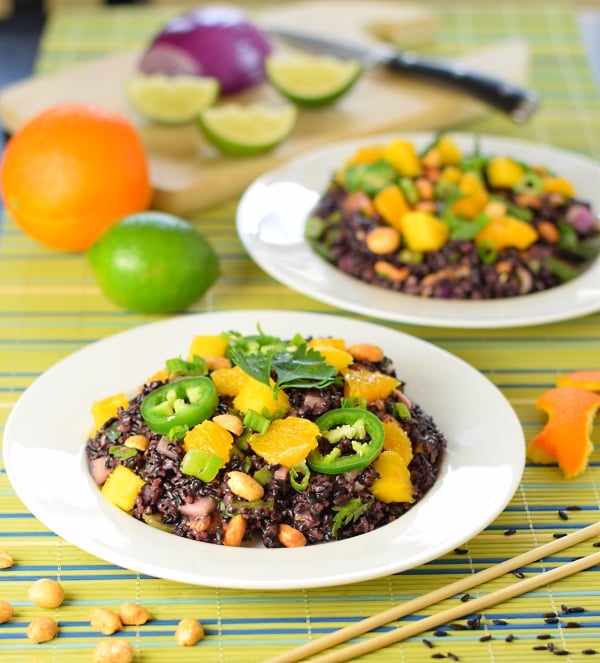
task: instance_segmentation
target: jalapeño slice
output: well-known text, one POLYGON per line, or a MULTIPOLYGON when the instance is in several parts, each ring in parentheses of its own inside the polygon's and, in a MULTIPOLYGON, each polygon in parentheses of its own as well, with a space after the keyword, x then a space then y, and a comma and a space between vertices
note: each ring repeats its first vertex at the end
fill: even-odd
POLYGON ((338 474, 368 466, 378 455, 383 445, 385 435, 385 431, 382 423, 378 417, 366 409, 358 407, 332 409, 320 416, 315 422, 319 427, 321 434, 331 445, 331 449, 325 453, 318 449, 311 451, 307 458, 307 462, 311 470, 325 474, 338 474), (343 453, 339 445, 342 440, 349 440, 352 453, 343 453))
POLYGON ((140 412, 145 422, 152 431, 162 434, 167 434, 173 427, 184 426, 190 428, 210 417, 214 412, 218 404, 218 395, 213 382, 206 376, 196 376, 176 380, 160 387, 148 394, 141 403, 140 412))

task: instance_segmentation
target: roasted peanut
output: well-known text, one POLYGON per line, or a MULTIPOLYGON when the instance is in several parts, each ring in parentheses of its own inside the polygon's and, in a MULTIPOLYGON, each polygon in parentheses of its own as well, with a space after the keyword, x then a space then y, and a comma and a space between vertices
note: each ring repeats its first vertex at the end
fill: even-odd
POLYGON ((105 608, 99 607, 97 608, 93 608, 90 612, 90 625, 96 630, 106 635, 111 635, 118 631, 120 631, 122 627, 122 623, 118 615, 105 608))
POLYGON ((546 242, 554 244, 558 242, 560 238, 560 232, 556 226, 549 221, 545 220, 540 220, 537 225, 537 230, 539 235, 541 239, 545 240, 546 242))
POLYGON ((10 620, 14 613, 13 609, 11 604, 6 601, 0 599, 0 624, 4 623, 10 620))
POLYGON ((175 633, 175 639, 180 646, 192 646, 204 638, 204 631, 202 626, 199 621, 193 618, 183 618, 178 624, 175 633))
POLYGON ((405 280, 411 271, 406 267, 397 267, 390 263, 382 260, 380 260, 375 263, 374 268, 377 275, 384 278, 387 278, 393 281, 397 281, 401 282, 405 280))
POLYGON ((0 569, 4 569, 12 567, 14 563, 12 556, 4 549, 0 549, 0 569))
POLYGON ((123 625, 144 625, 151 617, 148 611, 142 606, 136 603, 126 602, 119 607, 119 619, 123 625))
POLYGON ((396 229, 390 226, 381 226, 373 229, 366 234, 366 244, 369 250, 373 253, 380 255, 392 253, 398 249, 400 245, 400 235, 396 229))
POLYGON ((53 618, 47 617, 40 617, 33 620, 28 626, 26 630, 26 635, 31 642, 38 644, 52 640, 56 635, 58 631, 58 624, 53 618))
POLYGON ((210 527, 212 523, 212 516, 208 515, 209 516, 196 516, 188 519, 187 525, 189 529, 195 532, 202 532, 207 531, 210 527))
POLYGON ((355 360, 359 361, 378 362, 382 361, 384 357, 384 352, 382 348, 373 344, 362 343, 360 344, 355 344, 347 347, 347 352, 349 352, 355 360))
POLYGON ((44 608, 55 608, 61 605, 64 599, 64 591, 60 583, 50 578, 41 578, 33 583, 28 590, 28 596, 30 600, 38 606, 44 608))
POLYGON ((300 531, 286 524, 280 524, 278 531, 278 539, 283 546, 288 548, 297 547, 303 547, 306 543, 306 538, 300 531))
POLYGON ((432 182, 428 179, 423 177, 419 177, 415 182, 415 186, 421 200, 433 200, 435 196, 434 195, 434 188, 432 182))
POLYGON ((149 441, 147 437, 140 434, 129 436, 125 441, 124 445, 128 447, 137 449, 141 451, 145 451, 149 445, 149 441))
POLYGON ((507 208, 505 203, 498 201, 493 201, 486 204, 484 210, 484 214, 491 218, 501 218, 507 215, 507 208))
POLYGON ((227 484, 232 493, 245 500, 250 501, 261 499, 264 495, 264 487, 249 475, 243 472, 237 471, 232 471, 228 473, 227 484))
POLYGON ((424 211, 429 212, 433 214, 437 211, 436 204, 434 201, 422 200, 415 204, 414 209, 420 211, 424 211))
POLYGON ((131 644, 125 640, 102 640, 97 645, 92 655, 92 659, 93 663, 131 663, 134 653, 131 644))
POLYGON ((242 420, 238 417, 234 415, 228 414, 221 414, 213 417, 213 421, 221 426, 230 432, 234 435, 239 436, 243 433, 243 424, 242 420))
POLYGON ((247 526, 247 522, 242 514, 237 514, 226 524, 223 540, 224 545, 237 547, 241 545, 247 526))

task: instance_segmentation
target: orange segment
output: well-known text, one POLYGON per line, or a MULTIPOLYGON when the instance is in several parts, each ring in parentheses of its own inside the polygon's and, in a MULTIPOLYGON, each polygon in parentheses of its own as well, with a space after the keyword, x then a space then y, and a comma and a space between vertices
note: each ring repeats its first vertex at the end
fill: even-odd
POLYGON ((393 451, 399 454, 408 466, 413 457, 412 446, 409 436, 396 420, 382 422, 385 434, 383 449, 393 451))
POLYGON ((395 502, 414 502, 413 489, 411 481, 410 474, 405 461, 400 454, 395 451, 385 450, 377 457, 373 463, 374 469, 378 472, 379 476, 371 486, 370 490, 375 497, 379 500, 386 503, 395 502))
POLYGON ((390 376, 377 372, 373 372, 363 368, 349 369, 341 371, 344 378, 344 396, 348 398, 364 398, 368 402, 387 398, 400 385, 400 381, 390 376))
POLYGON ((234 407, 241 412, 245 413, 251 409, 258 413, 262 414, 266 411, 269 416, 277 415, 280 416, 286 413, 290 407, 289 399, 283 390, 279 389, 276 397, 271 387, 253 378, 248 376, 242 385, 238 393, 233 402, 234 407))
POLYGON ((184 437, 183 446, 184 450, 197 449, 220 456, 225 462, 229 461, 231 448, 233 444, 233 437, 230 432, 218 424, 211 420, 205 420, 188 431, 184 437))
POLYGON ((274 420, 265 434, 254 434, 249 439, 249 443, 253 450, 270 464, 281 464, 287 467, 291 467, 303 461, 318 444, 317 437, 320 433, 319 427, 313 422, 307 419, 296 417, 286 417, 288 418, 274 420))
POLYGON ((235 397, 237 396, 246 380, 250 379, 250 376, 246 373, 238 366, 233 367, 217 369, 211 372, 210 376, 219 394, 224 396, 235 397))

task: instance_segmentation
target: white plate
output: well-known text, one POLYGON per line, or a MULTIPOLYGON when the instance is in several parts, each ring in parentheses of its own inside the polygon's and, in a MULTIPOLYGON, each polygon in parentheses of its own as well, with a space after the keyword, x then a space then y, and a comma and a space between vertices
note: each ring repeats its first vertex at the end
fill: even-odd
POLYGON ((267 311, 240 311, 190 315, 146 325, 107 338, 78 351, 49 369, 24 392, 9 416, 4 437, 4 458, 8 476, 18 496, 36 517, 57 534, 86 551, 112 563, 153 576, 200 585, 253 589, 285 589, 324 586, 365 580, 408 569, 445 554, 481 531, 504 509, 519 484, 524 465, 525 442, 519 421, 501 393, 480 373, 456 357, 421 340, 381 326, 325 314, 267 311), (380 345, 394 361, 407 385, 405 393, 433 416, 449 442, 440 478, 423 500, 392 524, 352 539, 295 549, 231 548, 188 540, 152 528, 124 513, 104 499, 88 474, 84 451, 86 437, 92 426, 91 402, 122 391, 130 394, 168 358, 186 354, 193 335, 217 333, 231 329, 254 334, 258 322, 265 333, 288 337, 296 333, 341 336, 351 343, 368 341, 380 345))
MULTIPOLYGON (((523 326, 572 318, 600 310, 600 258, 586 272, 572 281, 547 291, 510 299, 490 301, 452 301, 424 298, 399 293, 368 284, 343 273, 314 252, 304 237, 304 224, 309 213, 326 188, 334 171, 362 145, 380 144, 400 135, 396 133, 346 141, 305 155, 257 179, 245 192, 238 207, 237 228, 241 240, 251 257, 263 270, 282 283, 306 295, 339 308, 383 319, 413 324, 465 328, 494 328, 523 326)), ((504 154, 532 164, 546 165, 573 182, 581 199, 591 202, 597 213, 600 209, 600 166, 590 159, 551 147, 482 134, 479 139, 482 152, 489 155, 504 154)), ((464 153, 473 152, 475 136, 451 133, 464 153)), ((432 141, 433 135, 428 133, 401 133, 420 148, 432 141)))

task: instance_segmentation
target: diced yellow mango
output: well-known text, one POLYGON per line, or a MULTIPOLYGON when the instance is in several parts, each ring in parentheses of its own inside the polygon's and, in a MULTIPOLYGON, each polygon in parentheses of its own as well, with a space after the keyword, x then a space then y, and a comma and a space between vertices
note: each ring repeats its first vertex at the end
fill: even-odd
POLYGON ((510 216, 503 216, 505 217, 492 218, 485 227, 480 230, 475 237, 475 242, 479 244, 483 242, 490 242, 499 250, 508 247, 514 247, 520 250, 526 249, 538 239, 538 233, 532 225, 526 222, 510 216))
POLYGON ((250 409, 261 414, 266 411, 271 416, 275 414, 281 415, 286 413, 291 407, 287 394, 281 389, 278 389, 276 398, 271 387, 249 376, 243 384, 237 396, 234 398, 233 405, 239 411, 245 413, 250 409))
POLYGON ((491 186, 497 188, 506 188, 510 189, 523 177, 524 171, 522 166, 510 158, 502 156, 491 158, 486 167, 486 172, 488 180, 491 186))
POLYGON ((126 408, 128 405, 128 399, 124 393, 120 393, 115 395, 107 397, 99 401, 94 402, 91 407, 91 412, 94 419, 94 423, 97 431, 110 419, 117 416, 119 407, 126 408))
POLYGON ((451 165, 456 165, 460 163, 462 159, 462 152, 454 140, 454 139, 447 135, 442 135, 436 145, 436 147, 440 154, 442 164, 446 166, 451 165))
POLYGON ((383 219, 387 223, 391 226, 400 231, 402 218, 409 210, 409 206, 401 189, 395 184, 391 184, 380 191, 373 197, 373 204, 377 212, 383 219))
POLYGON ((145 481, 129 468, 123 465, 117 465, 110 474, 103 485, 101 489, 102 494, 111 502, 120 508, 125 511, 130 511, 133 507, 138 494, 145 483, 145 481))
POLYGON ((412 177, 416 177, 420 175, 422 171, 421 163, 415 146, 412 142, 402 139, 398 139, 391 142, 383 148, 382 154, 382 158, 390 163, 401 176, 412 177))
POLYGON ((387 450, 383 450, 373 463, 373 468, 378 472, 379 476, 373 483, 370 488, 370 492, 379 500, 386 503, 395 502, 414 502, 414 492, 409 471, 406 463, 400 454, 395 451, 387 450))
POLYGON ((462 174, 461 170, 455 166, 450 165, 443 168, 440 175, 440 179, 447 182, 456 183, 460 181, 462 174))
POLYGON ((443 247, 448 240, 449 232, 449 228, 447 224, 429 212, 419 211, 410 211, 402 218, 402 232, 404 240, 408 248, 413 251, 436 251, 443 247))
POLYGON ((489 200, 489 195, 484 184, 478 175, 472 172, 467 172, 462 174, 459 183, 459 190, 462 196, 452 204, 451 210, 456 215, 470 219, 472 219, 484 210, 489 200))
POLYGON ((576 192, 574 187, 571 182, 564 177, 560 176, 554 177, 550 176, 543 179, 543 189, 545 193, 553 193, 560 194, 567 197, 574 197, 576 192))
POLYGON ((188 360, 192 360, 195 354, 201 357, 224 357, 229 344, 219 335, 198 335, 193 338, 189 349, 188 360))
POLYGON ((374 163, 380 159, 382 155, 382 147, 378 145, 372 145, 370 146, 364 146, 359 148, 354 155, 347 160, 345 164, 346 167, 353 165, 374 163))

